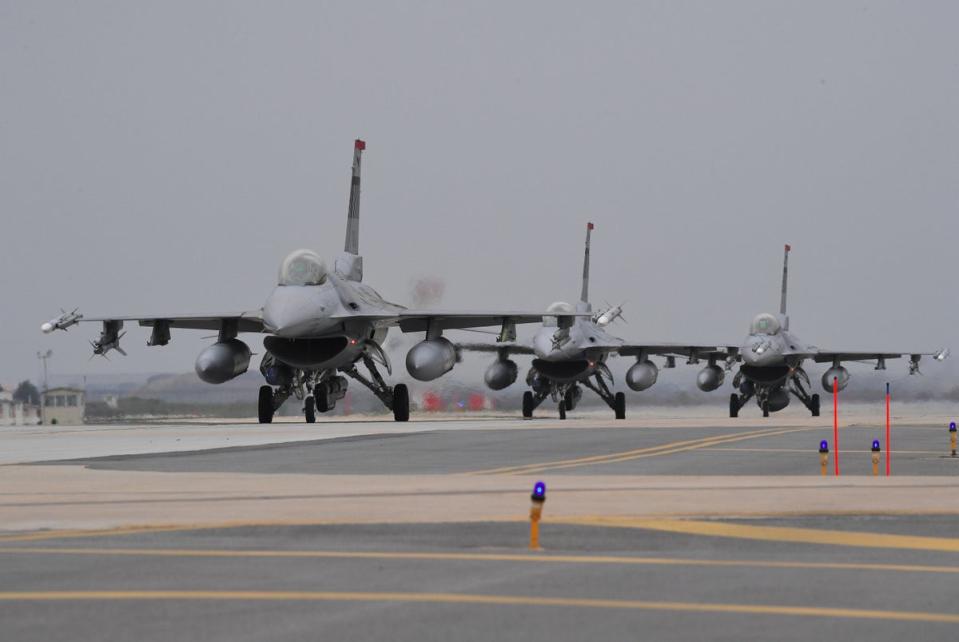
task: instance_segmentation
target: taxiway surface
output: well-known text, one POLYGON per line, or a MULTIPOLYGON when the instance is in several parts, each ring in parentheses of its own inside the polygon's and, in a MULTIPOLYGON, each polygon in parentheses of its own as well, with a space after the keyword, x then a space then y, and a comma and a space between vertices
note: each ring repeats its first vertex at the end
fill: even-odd
POLYGON ((115 427, 123 447, 111 446, 97 428, 50 431, 42 439, 62 439, 56 450, 25 455, 24 434, 0 433, 12 464, 1 466, 0 621, 8 639, 49 639, 68 629, 73 639, 151 640, 447 639, 575 640, 593 638, 805 640, 828 635, 845 639, 954 639, 959 613, 954 597, 959 575, 959 462, 949 457, 944 416, 897 417, 892 477, 872 477, 869 444, 881 429, 863 418, 846 418, 840 432, 842 477, 819 476, 818 441, 833 436, 829 421, 786 415, 763 421, 587 418, 525 422, 499 418, 400 425, 389 422, 356 422, 354 427, 280 426, 271 439, 268 426, 115 427), (527 551, 529 490, 533 480, 546 479, 549 489, 542 527, 543 551, 527 551), (176 452, 158 452, 154 443, 136 443, 151 431, 160 440, 180 439, 176 452), (62 457, 75 443, 78 459, 62 457))

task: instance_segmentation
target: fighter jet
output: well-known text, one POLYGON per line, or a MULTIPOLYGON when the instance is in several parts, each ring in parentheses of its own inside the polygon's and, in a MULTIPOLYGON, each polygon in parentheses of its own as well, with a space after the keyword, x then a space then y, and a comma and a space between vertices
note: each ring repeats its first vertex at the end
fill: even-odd
POLYGON ((780 311, 778 315, 763 313, 755 317, 750 327, 750 331, 739 353, 742 364, 732 383, 739 392, 730 395, 730 417, 737 417, 740 409, 754 396, 765 417, 788 406, 791 394, 801 401, 814 417, 820 415, 820 395, 811 393, 810 380, 803 367, 805 361, 833 364, 822 376, 822 386, 828 392, 833 392, 834 380, 840 391, 847 386, 850 376, 848 370, 840 364, 846 361, 876 361, 875 370, 885 370, 885 360, 909 355, 909 374, 918 374, 921 356, 930 356, 939 362, 947 358, 949 351, 945 349, 935 352, 868 352, 824 350, 805 344, 789 330, 789 319, 787 313, 788 257, 792 247, 787 244, 784 251, 780 311))
POLYGON ((698 363, 701 358, 708 359, 708 364, 699 374, 697 382, 702 390, 714 390, 724 382, 725 370, 716 361, 730 359, 735 350, 724 346, 703 346, 675 343, 655 343, 629 344, 607 332, 606 327, 622 313, 621 304, 594 315, 588 296, 590 256, 590 237, 595 225, 588 223, 587 228, 580 301, 574 306, 564 302, 552 303, 542 324, 530 343, 489 344, 475 343, 458 343, 462 350, 497 353, 497 358, 488 368, 484 377, 486 385, 493 390, 501 390, 514 383, 518 375, 518 365, 508 357, 512 354, 527 354, 535 356, 525 382, 531 388, 523 394, 523 417, 530 418, 537 407, 548 397, 557 404, 560 420, 576 407, 582 396, 582 386, 591 390, 612 408, 617 419, 625 419, 625 396, 623 392, 612 393, 613 376, 605 362, 612 355, 634 356, 638 360, 626 373, 626 383, 632 390, 639 391, 647 389, 656 383, 660 369, 648 358, 654 355, 666 356, 666 367, 674 367, 676 356, 685 356, 688 363, 698 363))
POLYGON ((44 332, 67 328, 80 322, 102 322, 100 338, 92 342, 94 354, 105 355, 112 350, 123 353, 119 345, 124 322, 132 321, 153 329, 147 346, 168 345, 172 328, 217 330, 217 341, 202 351, 195 362, 196 373, 205 383, 220 384, 245 373, 252 355, 249 345, 237 338, 239 333, 266 333, 260 370, 267 382, 259 389, 258 420, 270 424, 277 408, 292 395, 304 402, 303 411, 307 422, 313 423, 317 412, 328 412, 346 393, 348 376, 369 389, 393 414, 396 421, 409 420, 409 396, 406 384, 387 385, 377 366, 392 374, 391 360, 381 347, 390 327, 398 325, 403 332, 425 332, 425 339, 410 349, 405 360, 408 372, 416 379, 430 382, 452 369, 457 360, 456 348, 442 333, 446 329, 501 326, 500 340, 515 339, 515 324, 542 322, 543 313, 482 311, 478 312, 415 311, 387 301, 363 281, 363 263, 359 251, 359 228, 361 161, 366 142, 355 140, 344 252, 335 257, 331 271, 313 250, 295 250, 282 261, 277 284, 260 310, 214 314, 85 317, 76 311, 65 313, 41 326, 44 332), (356 364, 362 363, 368 373, 362 374, 356 364))

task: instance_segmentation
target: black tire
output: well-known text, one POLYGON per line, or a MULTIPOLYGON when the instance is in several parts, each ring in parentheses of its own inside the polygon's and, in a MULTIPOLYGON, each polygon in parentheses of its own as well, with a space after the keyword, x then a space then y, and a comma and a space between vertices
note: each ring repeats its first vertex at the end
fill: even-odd
POLYGON ((559 420, 566 420, 566 405, 565 400, 561 400, 558 405, 559 415, 559 420))
POLYGON ((768 407, 768 402, 762 403, 762 407, 763 417, 767 419, 770 415, 769 406, 768 407))
POLYGON ((328 400, 329 397, 326 384, 321 382, 314 387, 314 398, 316 411, 323 413, 328 412, 331 408, 329 407, 328 400))
POLYGON ((567 411, 573 410, 573 394, 572 389, 568 389, 565 394, 562 403, 567 411))
POLYGON ((409 418, 409 395, 407 386, 404 384, 397 384, 393 389, 393 408, 394 420, 397 422, 406 422, 409 418))
POLYGON ((626 409, 626 403, 625 394, 622 392, 617 392, 614 397, 614 405, 615 419, 620 420, 625 419, 626 409))
POLYGON ((738 395, 732 394, 730 395, 729 414, 730 418, 737 418, 740 407, 738 395))
POLYGON ((820 416, 820 394, 813 394, 811 400, 811 414, 814 418, 820 416))
POLYGON ((522 412, 524 418, 532 418, 533 412, 533 395, 531 391, 525 391, 523 395, 522 412))
POLYGON ((314 397, 308 396, 304 401, 304 412, 306 423, 315 423, 316 419, 315 406, 314 397))
POLYGON ((272 386, 264 385, 259 388, 258 407, 258 417, 259 423, 264 424, 272 423, 272 419, 274 414, 274 396, 272 386))

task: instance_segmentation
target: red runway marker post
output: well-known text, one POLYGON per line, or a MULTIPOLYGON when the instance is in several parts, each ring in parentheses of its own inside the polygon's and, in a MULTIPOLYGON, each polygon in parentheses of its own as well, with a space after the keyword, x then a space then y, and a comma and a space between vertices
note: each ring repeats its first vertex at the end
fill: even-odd
POLYGON ((886 464, 886 476, 891 476, 891 441, 890 418, 890 385, 887 381, 886 386, 886 439, 885 439, 887 447, 885 460, 886 464))
POLYGON ((834 472, 835 476, 840 476, 839 454, 838 413, 838 378, 834 376, 833 387, 834 411, 834 472))

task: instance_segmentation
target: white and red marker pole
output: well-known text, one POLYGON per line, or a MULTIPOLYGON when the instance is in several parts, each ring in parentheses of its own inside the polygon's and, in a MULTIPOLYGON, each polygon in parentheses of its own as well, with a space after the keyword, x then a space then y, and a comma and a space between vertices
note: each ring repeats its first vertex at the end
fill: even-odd
POLYGON ((839 451, 838 414, 838 378, 834 376, 833 387, 834 411, 834 473, 836 476, 840 476, 839 451))
POLYGON ((887 381, 886 386, 886 440, 886 476, 891 476, 891 437, 890 414, 890 385, 887 381))

